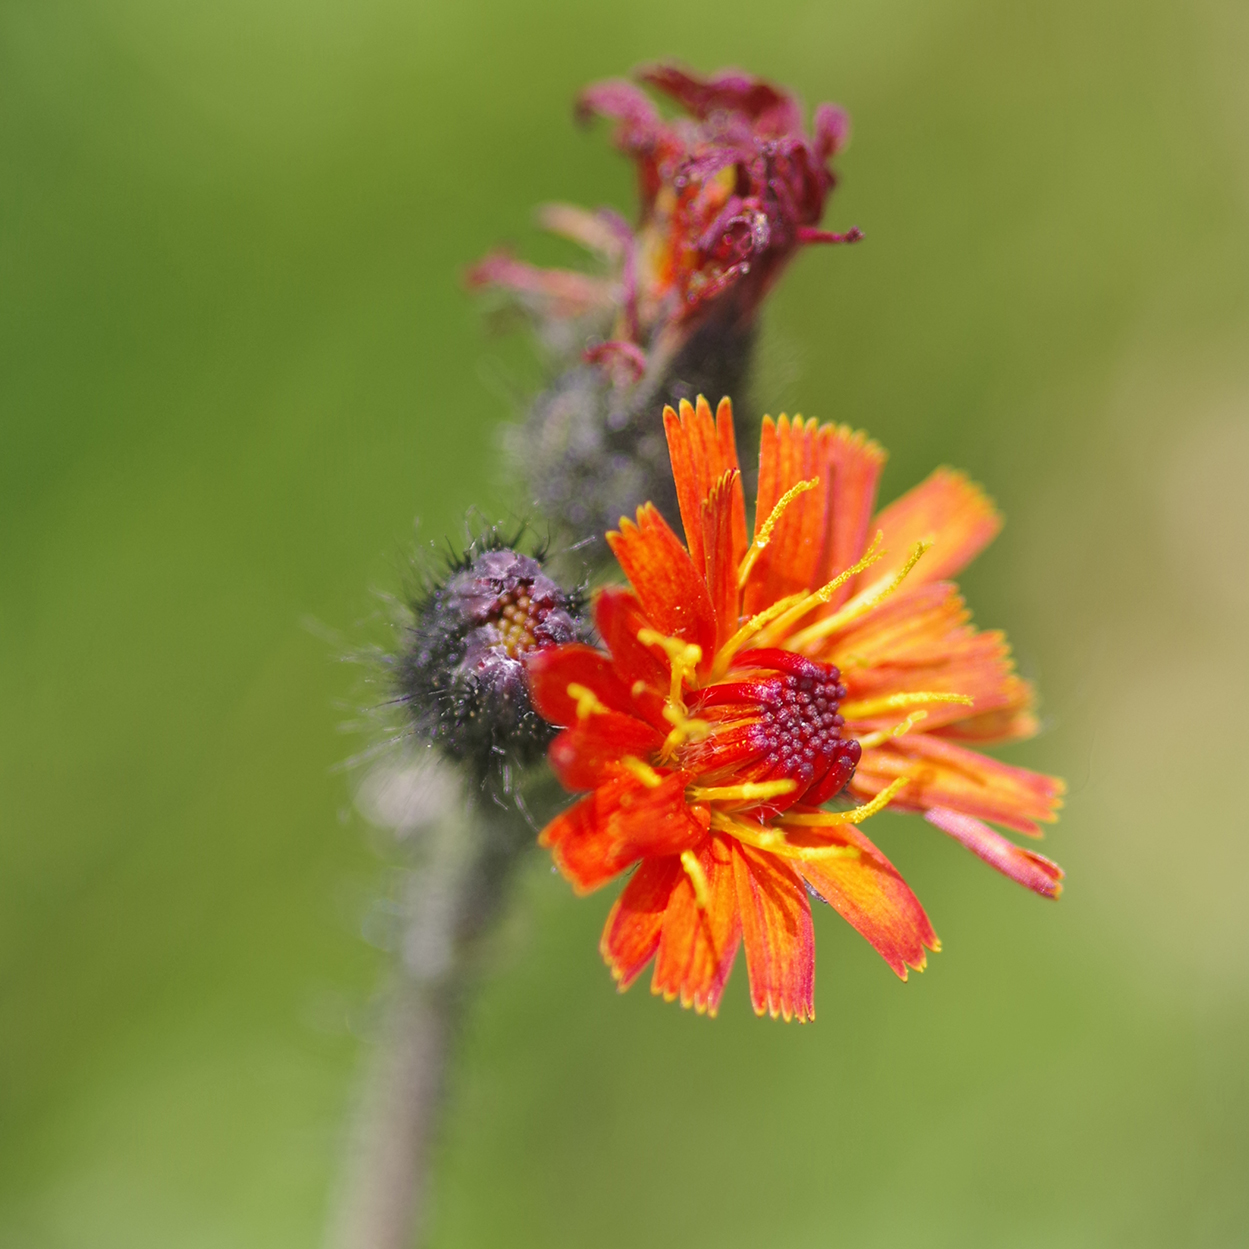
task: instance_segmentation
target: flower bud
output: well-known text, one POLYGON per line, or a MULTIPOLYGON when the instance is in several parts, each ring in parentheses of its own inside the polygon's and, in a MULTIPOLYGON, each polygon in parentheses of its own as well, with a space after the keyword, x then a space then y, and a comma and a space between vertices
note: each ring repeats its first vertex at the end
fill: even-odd
POLYGON ((529 653, 576 640, 584 630, 579 617, 584 602, 579 591, 568 592, 543 572, 542 558, 513 550, 494 529, 474 541, 442 580, 432 581, 411 605, 411 618, 397 670, 400 699, 407 705, 416 734, 467 766, 481 784, 496 777, 509 787, 513 771, 540 760, 555 731, 532 709, 523 667, 529 653))

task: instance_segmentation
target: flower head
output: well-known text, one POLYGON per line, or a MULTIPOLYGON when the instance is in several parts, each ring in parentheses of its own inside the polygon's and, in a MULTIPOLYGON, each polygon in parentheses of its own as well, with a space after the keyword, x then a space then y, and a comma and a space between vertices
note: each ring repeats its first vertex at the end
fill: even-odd
POLYGON ((569 644, 529 657, 529 675, 537 710, 563 728, 548 756, 565 788, 588 792, 541 833, 559 868, 579 891, 592 890, 637 865, 608 919, 600 948, 623 989, 655 958, 653 991, 714 1014, 740 943, 744 943, 754 1010, 802 1020, 813 1017, 814 951, 808 893, 828 902, 904 977, 940 945, 924 911, 895 868, 857 826, 887 804, 917 812, 1001 871, 1044 896, 1057 897, 1062 872, 1055 864, 1007 839, 985 820, 1034 836, 1060 805, 1061 781, 998 762, 961 744, 1021 737, 1035 730, 1030 686, 1015 674, 1002 635, 975 631, 950 576, 966 565, 1000 528, 994 507, 965 477, 943 469, 873 517, 882 450, 860 433, 799 418, 764 421, 753 536, 749 535, 729 402, 723 400, 714 418, 702 399, 663 413, 685 544, 649 504, 608 539, 631 586, 604 589, 593 606, 605 650, 569 644))
POLYGON ((399 693, 410 712, 416 731, 452 758, 467 762, 479 779, 539 760, 555 731, 534 712, 525 678, 524 661, 528 655, 575 640, 579 635, 580 595, 566 591, 545 573, 540 559, 517 551, 494 529, 476 539, 443 579, 433 582, 413 605, 405 650, 398 664, 399 693))
POLYGON ((788 262, 804 244, 854 241, 860 232, 832 233, 818 228, 835 177, 827 164, 848 138, 849 123, 843 111, 824 103, 815 110, 809 135, 796 97, 765 81, 732 70, 701 78, 671 64, 640 70, 639 81, 673 100, 687 115, 667 120, 640 86, 618 79, 588 87, 577 104, 582 118, 605 117, 614 123, 614 144, 637 164, 640 210, 635 228, 608 209, 593 213, 567 205, 549 205, 540 214, 543 226, 582 245, 600 260, 600 274, 537 268, 497 251, 470 271, 470 283, 504 289, 532 312, 562 371, 557 383, 536 403, 516 449, 540 507, 578 537, 597 536, 618 516, 648 498, 675 520, 672 488, 654 415, 659 399, 691 399, 703 390, 740 393, 745 387, 758 308, 788 262))

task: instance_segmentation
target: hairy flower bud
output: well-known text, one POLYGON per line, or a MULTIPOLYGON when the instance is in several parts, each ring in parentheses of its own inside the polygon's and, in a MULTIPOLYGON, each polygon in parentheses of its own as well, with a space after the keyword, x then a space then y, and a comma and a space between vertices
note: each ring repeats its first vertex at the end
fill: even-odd
MULTIPOLYGON (((542 226, 585 247, 598 260, 598 273, 536 268, 499 251, 470 271, 470 284, 500 288, 529 312, 554 362, 554 382, 535 401, 511 448, 539 509, 572 539, 601 544, 601 533, 648 498, 673 520, 677 504, 658 415, 664 405, 701 394, 733 394, 743 419, 758 308, 789 260, 803 244, 854 241, 860 233, 834 234, 817 228, 836 178, 826 164, 848 139, 847 116, 827 103, 816 109, 808 136, 797 99, 770 83, 730 70, 703 79, 673 65, 640 70, 639 81, 674 100, 688 115, 667 120, 640 87, 618 79, 588 87, 577 102, 579 117, 604 117, 614 123, 614 143, 637 166, 640 204, 636 229, 609 209, 593 213, 568 205, 549 205, 540 212, 542 226)), ((738 434, 744 446, 753 439, 755 422, 746 418, 738 434)))
POLYGON ((397 671, 400 698, 409 710, 416 733, 470 768, 478 782, 499 776, 507 784, 513 769, 525 767, 539 760, 555 732, 532 708, 525 677, 525 660, 530 653, 576 640, 583 630, 579 617, 583 604, 581 592, 567 592, 543 571, 542 555, 530 556, 515 550, 493 529, 473 542, 442 580, 430 584, 411 604, 411 619, 397 671))

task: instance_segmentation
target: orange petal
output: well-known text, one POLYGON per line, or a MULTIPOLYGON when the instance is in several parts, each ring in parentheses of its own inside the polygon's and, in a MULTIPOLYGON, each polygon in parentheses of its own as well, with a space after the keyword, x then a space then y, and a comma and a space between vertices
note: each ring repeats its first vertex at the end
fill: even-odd
POLYGON ((817 895, 834 907, 859 933, 867 939, 901 979, 907 979, 908 967, 921 971, 926 965, 925 947, 936 952, 941 946, 919 901, 883 854, 859 830, 848 825, 826 840, 857 846, 861 852, 858 858, 832 858, 799 864, 797 869, 817 895))
POLYGON ((1045 897, 1056 898, 1061 894, 1064 872, 1056 863, 1036 853, 1018 846, 980 821, 961 812, 945 808, 933 808, 925 812, 924 818, 936 827, 947 833, 987 863, 1006 876, 1045 897))
POLYGON ((690 777, 682 773, 672 773, 653 789, 627 775, 603 785, 551 821, 539 836, 539 843, 550 848, 557 867, 578 893, 587 893, 601 886, 642 857, 678 854, 695 845, 705 836, 707 821, 701 809, 688 806, 683 793, 690 777))
MULTIPOLYGON (((702 506, 713 486, 728 472, 738 469, 730 401, 722 400, 714 421, 707 400, 700 395, 695 406, 682 399, 679 416, 671 407, 664 407, 663 418, 680 511, 690 555, 696 568, 704 567, 702 506)), ((733 541, 735 567, 744 554, 746 545, 744 498, 739 478, 733 491, 731 533, 733 541)))
POLYGON ((883 577, 899 570, 919 541, 933 541, 932 549, 927 552, 908 577, 908 586, 949 578, 961 570, 997 535, 1003 522, 992 502, 965 474, 942 467, 879 513, 872 527, 884 531, 883 547, 888 553, 871 571, 872 578, 883 577))
MULTIPOLYGON (((870 524, 879 476, 886 458, 884 450, 861 431, 853 431, 847 426, 824 425, 820 430, 822 457, 830 467, 831 490, 827 522, 828 530, 822 562, 816 580, 816 585, 825 583, 860 559, 872 534, 870 524)), ((839 588, 830 599, 827 610, 834 610, 850 597, 856 585, 852 580, 839 588)))
POLYGON ((914 731, 864 751, 850 787, 853 793, 866 799, 874 796, 899 777, 906 776, 909 782, 892 802, 893 807, 921 811, 942 806, 1034 836, 1042 835, 1037 822, 1054 822, 1065 788, 1063 780, 1009 765, 927 733, 914 731))
POLYGON ((792 869, 779 858, 744 846, 733 840, 734 872, 754 1012, 803 1021, 814 1019, 814 982, 815 958, 813 926, 805 887, 792 869))
POLYGON ((608 533, 607 539, 622 569, 634 588, 644 613, 660 633, 700 645, 707 662, 711 660, 715 637, 715 622, 710 600, 701 571, 697 571, 687 551, 653 505, 645 504, 637 511, 637 525, 622 519, 619 531, 608 533))
MULTIPOLYGON (((986 740, 995 726, 1013 735, 1035 723, 1024 718, 1032 700, 1030 687, 1014 674, 1009 646, 1000 632, 979 632, 967 623, 970 615, 953 585, 945 581, 897 593, 834 639, 822 656, 842 668, 849 702, 920 690, 964 695, 973 699, 972 706, 935 703, 927 708, 924 731, 975 717, 979 726, 968 731, 976 740, 986 740), (988 713, 1006 710, 1011 714, 991 722, 988 713)), ((882 717, 852 722, 852 734, 858 738, 875 729, 893 727, 907 714, 905 708, 882 717)))
POLYGON ((645 860, 639 866, 617 899, 607 919, 600 943, 600 950, 622 992, 629 987, 654 956, 658 948, 665 914, 674 886, 685 876, 678 857, 672 856, 645 860))
POLYGON ((679 998, 682 1005, 714 1016, 731 970, 741 935, 731 848, 727 840, 714 835, 707 837, 695 852, 710 886, 707 910, 697 907, 693 885, 684 871, 672 891, 664 919, 651 991, 670 1001, 679 998))
POLYGON ((736 554, 733 528, 736 503, 741 494, 740 475, 736 470, 731 470, 712 486, 702 505, 702 540, 706 569, 706 580, 716 620, 716 651, 737 631, 740 622, 739 607, 738 568, 741 556, 736 554))
POLYGON ((755 520, 757 538, 783 495, 801 482, 819 478, 817 486, 791 499, 775 523, 769 543, 760 554, 744 587, 743 608, 745 615, 753 615, 790 593, 818 588, 818 575, 823 565, 832 467, 827 458, 829 448, 822 444, 817 420, 792 420, 783 414, 776 422, 765 416, 761 433, 759 484, 755 520))

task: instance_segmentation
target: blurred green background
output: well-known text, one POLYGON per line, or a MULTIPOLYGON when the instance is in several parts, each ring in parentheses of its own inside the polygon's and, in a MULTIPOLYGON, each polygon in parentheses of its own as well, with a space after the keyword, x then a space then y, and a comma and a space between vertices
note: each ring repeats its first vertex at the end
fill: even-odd
POLYGON ((363 744, 338 730, 359 693, 342 654, 369 632, 370 589, 398 587, 416 516, 434 537, 507 490, 485 472, 527 345, 488 339, 459 275, 501 238, 539 255, 530 209, 547 198, 632 207, 632 179, 601 131, 575 131, 569 102, 580 84, 667 54, 707 71, 733 62, 848 107, 856 128, 827 221, 864 228, 866 243, 801 256, 768 310, 760 402, 865 426, 891 449, 886 498, 945 461, 966 467, 996 495, 1010 523, 963 581, 982 624, 1008 627, 1025 671, 1041 680, 1048 731, 1009 757, 1070 778, 1069 809, 1045 845, 1070 873, 1059 905, 1023 893, 926 826, 886 816, 872 827, 924 901, 946 949, 904 987, 834 914, 818 915, 820 1021, 804 1029, 754 1019, 740 961, 719 1020, 709 1024, 636 990, 619 998, 595 951, 607 895, 581 902, 534 856, 457 1056, 433 1186, 434 1246, 1229 1245, 1249 1241, 1249 841, 1241 808, 1249 730, 1249 13, 1239 0, 1062 0, 1034 6, 963 0, 583 4, 369 0, 6 0, 0 24, 0 1245, 44 1248, 312 1246, 330 1213, 386 959, 360 935, 389 870, 351 806, 354 776, 330 770, 363 744))

